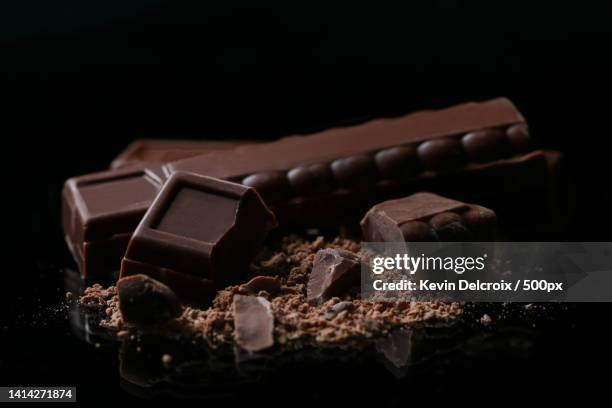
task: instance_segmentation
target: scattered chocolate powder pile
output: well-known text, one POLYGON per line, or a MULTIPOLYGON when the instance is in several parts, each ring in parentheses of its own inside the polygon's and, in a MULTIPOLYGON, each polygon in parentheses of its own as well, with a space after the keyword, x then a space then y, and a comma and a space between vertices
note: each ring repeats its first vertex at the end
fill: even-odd
MULTIPOLYGON (((337 238, 330 242, 321 237, 308 241, 295 236, 285 237, 278 249, 266 248, 253 263, 243 285, 231 286, 219 291, 211 307, 205 310, 186 307, 180 317, 170 322, 169 330, 194 338, 200 338, 213 347, 234 342, 233 312, 233 299, 235 294, 260 296, 270 300, 275 319, 274 335, 276 343, 289 347, 301 347, 306 345, 333 346, 356 346, 365 344, 371 339, 386 335, 391 329, 427 322, 447 323, 455 319, 463 313, 458 303, 426 302, 402 302, 394 303, 360 301, 358 292, 348 294, 343 298, 333 298, 318 306, 311 306, 306 299, 306 286, 316 252, 324 248, 339 248, 356 253, 361 249, 357 241, 337 238), (245 283, 257 276, 277 277, 280 282, 280 291, 271 294, 262 289, 257 294, 245 283)), ((105 289, 98 284, 86 289, 79 301, 86 309, 104 311, 105 319, 100 324, 110 329, 121 330, 123 325, 118 308, 116 289, 112 287, 105 289)))

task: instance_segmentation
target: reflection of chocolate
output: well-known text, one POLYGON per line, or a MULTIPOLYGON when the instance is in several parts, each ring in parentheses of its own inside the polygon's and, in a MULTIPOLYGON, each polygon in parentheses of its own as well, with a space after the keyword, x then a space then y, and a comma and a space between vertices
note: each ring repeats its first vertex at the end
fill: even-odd
POLYGON ((233 183, 186 173, 176 173, 166 183, 134 234, 122 263, 121 277, 137 273, 143 273, 161 280, 182 295, 198 298, 197 293, 186 294, 188 289, 170 275, 210 280, 216 283, 233 281, 245 272, 252 257, 260 248, 267 234, 277 224, 274 215, 270 212, 254 189, 233 183))
POLYGON ((392 332, 376 342, 376 350, 384 355, 387 360, 397 368, 402 368, 412 362, 414 331, 409 329, 400 329, 392 332))
POLYGON ((182 310, 181 303, 177 296, 169 287, 158 281, 144 275, 134 275, 120 279, 117 283, 117 287, 119 299, 119 307, 124 321, 128 323, 137 324, 162 324, 169 320, 178 316, 182 310))
POLYGON ((235 341, 240 347, 249 352, 257 352, 272 347, 274 343, 273 330, 274 332, 274 318, 269 301, 262 297, 235 295, 233 299, 234 313, 235 341))
POLYGON ((496 223, 496 217, 494 212, 486 208, 449 199, 430 193, 417 193, 405 198, 383 202, 372 207, 364 217, 361 222, 364 239, 371 242, 450 241, 483 240, 491 239, 496 223))
POLYGON ((347 293, 351 288, 359 284, 360 280, 360 260, 358 256, 351 252, 340 249, 322 249, 317 252, 314 259, 312 270, 309 277, 307 288, 308 300, 312 303, 319 303, 335 296, 340 296, 347 293))

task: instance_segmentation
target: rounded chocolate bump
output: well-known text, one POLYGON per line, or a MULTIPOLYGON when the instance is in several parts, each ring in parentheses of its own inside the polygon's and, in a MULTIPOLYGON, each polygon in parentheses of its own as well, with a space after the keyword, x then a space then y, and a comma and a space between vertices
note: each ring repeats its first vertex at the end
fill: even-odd
POLYGON ((262 172, 253 174, 244 178, 241 183, 246 186, 255 188, 266 202, 268 204, 275 203, 286 199, 291 196, 291 192, 287 178, 284 172, 276 171, 271 171, 267 172, 262 172))
POLYGON ((389 179, 394 178, 398 178, 415 175, 418 172, 420 165, 415 146, 398 146, 390 148, 381 150, 374 155, 375 162, 379 172, 385 178, 389 179))
POLYGON ((462 213, 461 215, 464 225, 467 225, 474 234, 476 239, 491 239, 494 234, 497 222, 496 214, 491 210, 481 207, 479 208, 472 208, 462 213))
POLYGON ((400 228, 406 242, 431 242, 440 241, 436 233, 427 223, 420 221, 411 221, 401 225, 400 228))
POLYGON ((426 168, 430 170, 449 170, 460 166, 464 161, 464 155, 461 144, 458 140, 449 138, 426 141, 418 146, 417 152, 421 161, 426 168))
POLYGON ((370 184, 374 183, 378 177, 376 167, 373 158, 367 155, 358 155, 336 160, 331 165, 331 169, 336 180, 341 187, 351 187, 370 184))
POLYGON ((471 132, 465 135, 461 140, 463 148, 469 159, 477 161, 488 161, 510 156, 510 146, 507 137, 502 131, 495 129, 489 129, 487 130, 483 130, 471 132))
POLYGON ((302 195, 319 194, 329 192, 333 190, 333 176, 329 165, 322 163, 294 168, 288 172, 287 177, 291 187, 296 193, 302 195))
POLYGON ((429 225, 436 231, 440 241, 451 242, 457 242, 469 240, 471 237, 471 232, 464 226, 462 219, 458 214, 450 212, 444 212, 433 216, 429 221, 429 225))
POLYGON ((173 290, 164 284, 156 280, 141 274, 121 278, 117 284, 120 311, 125 322, 140 325, 158 325, 166 323, 169 320, 179 316, 182 310, 181 302, 173 290))
POLYGON ((533 150, 534 145, 533 141, 530 136, 528 128, 526 124, 517 124, 510 127, 506 130, 506 134, 511 146, 514 153, 524 153, 533 150))

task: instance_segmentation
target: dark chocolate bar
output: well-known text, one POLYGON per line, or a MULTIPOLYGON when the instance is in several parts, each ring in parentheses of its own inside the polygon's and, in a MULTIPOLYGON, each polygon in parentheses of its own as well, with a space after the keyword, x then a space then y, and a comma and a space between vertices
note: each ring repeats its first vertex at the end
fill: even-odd
POLYGON ((429 193, 418 193, 407 197, 380 203, 371 208, 361 221, 361 226, 364 240, 372 242, 398 242, 441 241, 453 242, 464 241, 489 241, 494 237, 496 222, 496 215, 492 210, 476 205, 468 204, 429 193))
POLYGON ((170 177, 149 209, 133 235, 121 265, 121 276, 143 273, 163 282, 180 295, 184 295, 184 291, 169 274, 199 278, 219 284, 233 282, 245 272, 252 258, 260 248, 268 232, 277 225, 275 217, 268 209, 255 190, 238 184, 178 171, 170 177))
MULTIPOLYGON (((221 152, 214 152, 171 163, 164 167, 164 175, 182 169, 205 175, 214 176, 257 188, 275 213, 283 228, 319 226, 357 221, 369 207, 377 202, 419 191, 433 191, 462 200, 482 203, 496 209, 491 203, 512 207, 507 199, 527 190, 543 190, 548 182, 546 158, 541 151, 527 152, 532 148, 524 119, 508 99, 496 99, 488 102, 466 104, 438 111, 421 112, 398 118, 377 120, 350 127, 331 129, 314 135, 287 137, 274 142, 245 146, 221 152)), ((115 209, 113 217, 122 218, 122 214, 141 204, 134 202, 115 209)))
POLYGON ((126 169, 105 171, 69 179, 64 185, 63 194, 63 227, 66 241, 79 267, 81 274, 84 278, 107 276, 109 270, 117 270, 131 234, 154 199, 163 183, 159 174, 152 170, 141 168, 126 169))
POLYGON ((234 140, 229 141, 213 140, 184 140, 162 139, 140 139, 134 141, 113 160, 110 167, 114 169, 133 165, 162 164, 181 159, 195 156, 214 151, 232 149, 246 142, 234 140))
POLYGON ((456 168, 472 162, 487 162, 524 153, 531 150, 526 124, 521 114, 508 99, 500 98, 480 103, 468 103, 437 111, 418 112, 398 118, 374 120, 357 126, 331 129, 309 136, 283 138, 275 142, 246 146, 230 151, 211 153, 177 161, 165 166, 166 174, 182 170, 219 178, 239 181, 263 190, 280 190, 286 185, 296 195, 304 195, 322 190, 330 191, 338 187, 351 187, 387 178, 402 178, 411 173, 411 167, 417 171, 441 171, 456 168), (324 179, 333 179, 331 185, 325 186, 324 179))
POLYGON ((169 174, 176 170, 184 170, 238 182, 256 188, 274 211, 282 227, 318 225, 356 220, 372 205, 380 201, 424 190, 437 192, 464 200, 479 201, 485 195, 483 203, 491 202, 491 198, 507 197, 530 188, 543 188, 548 176, 545 155, 534 150, 524 119, 509 100, 501 98, 481 103, 469 103, 438 111, 420 112, 398 118, 376 120, 352 127, 330 129, 314 135, 288 137, 275 142, 241 147, 230 151, 216 152, 173 162, 164 166, 164 173, 169 174))

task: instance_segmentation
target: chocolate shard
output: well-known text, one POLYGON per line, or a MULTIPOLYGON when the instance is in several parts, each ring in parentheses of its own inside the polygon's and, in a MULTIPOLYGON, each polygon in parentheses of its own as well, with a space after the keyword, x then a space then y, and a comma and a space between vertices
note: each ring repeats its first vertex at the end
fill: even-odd
POLYGON ((496 225, 496 216, 493 211, 481 206, 456 201, 430 193, 418 193, 401 199, 391 200, 377 204, 369 210, 362 220, 361 225, 364 240, 372 242, 449 241, 487 241, 493 238, 496 225))
POLYGON ((252 142, 248 142, 236 140, 225 141, 217 140, 191 140, 169 139, 139 139, 134 141, 121 152, 112 162, 110 166, 111 169, 123 168, 127 166, 140 165, 161 164, 176 160, 187 158, 217 150, 224 150, 231 149, 243 144, 252 142))
POLYGON ((262 297, 234 295, 233 301, 234 313, 234 326, 235 330, 234 334, 237 345, 249 352, 258 352, 269 348, 274 345, 274 316, 269 301, 262 297))
POLYGON ((281 290, 281 283, 279 277, 265 276, 256 276, 246 283, 240 286, 240 291, 252 294, 257 294, 262 291, 264 291, 272 295, 278 294, 281 290))
POLYGON ((314 259, 313 266, 307 285, 307 297, 309 302, 315 304, 320 303, 331 298, 331 297, 344 295, 352 288, 359 285, 361 268, 360 258, 352 252, 340 249, 322 249, 317 252, 314 259))
POLYGON ((139 325, 158 325, 166 323, 169 320, 179 316, 182 311, 181 301, 173 291, 166 285, 156 280, 142 274, 138 274, 120 279, 117 283, 117 287, 119 298, 119 307, 124 321, 128 323, 139 325))
POLYGON ((143 273, 158 278, 172 288, 180 289, 177 278, 182 276, 210 280, 219 286, 234 282, 245 273, 252 258, 261 247, 269 231, 276 226, 275 216, 266 206, 255 190, 238 184, 188 173, 177 172, 168 180, 133 235, 122 263, 121 276, 143 273))

